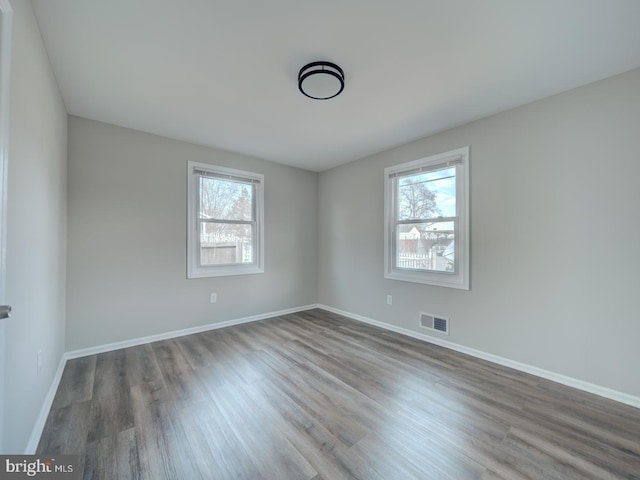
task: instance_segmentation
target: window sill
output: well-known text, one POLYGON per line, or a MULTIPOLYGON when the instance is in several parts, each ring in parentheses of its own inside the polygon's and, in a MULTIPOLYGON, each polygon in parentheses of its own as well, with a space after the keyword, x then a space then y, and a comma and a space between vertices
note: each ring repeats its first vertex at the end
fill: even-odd
POLYGON ((470 290, 468 281, 465 282, 463 278, 459 275, 442 273, 444 274, 401 271, 394 270, 385 274, 384 279, 401 281, 424 284, 443 287, 454 288, 464 290, 470 290))
POLYGON ((247 275, 256 274, 263 274, 265 269, 254 265, 248 266, 232 266, 210 267, 200 267, 187 273, 187 279, 203 278, 227 276, 247 275))

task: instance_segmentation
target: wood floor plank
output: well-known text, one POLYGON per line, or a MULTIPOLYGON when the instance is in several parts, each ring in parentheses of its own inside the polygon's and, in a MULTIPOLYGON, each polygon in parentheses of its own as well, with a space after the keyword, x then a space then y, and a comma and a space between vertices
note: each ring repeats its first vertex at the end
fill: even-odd
POLYGON ((476 479, 484 473, 484 468, 471 460, 444 446, 431 441, 427 431, 418 438, 411 435, 388 431, 381 433, 376 433, 362 439, 354 448, 383 478, 416 478, 428 480, 453 480, 476 479))
POLYGON ((253 407, 255 403, 261 400, 250 401, 251 396, 260 396, 260 390, 254 385, 239 384, 237 388, 232 391, 219 390, 212 393, 212 399, 238 439, 242 442, 245 450, 249 451, 252 459, 266 478, 310 479, 318 474, 301 454, 293 447, 285 437, 279 434, 276 421, 270 417, 261 415, 261 411, 253 407))
POLYGON ((67 406, 51 410, 48 417, 36 451, 37 454, 68 454, 79 455, 79 468, 81 472, 84 467, 84 461, 88 435, 90 426, 91 401, 84 401, 67 406))
POLYGON ((87 445, 84 469, 84 479, 98 480, 107 478, 115 480, 122 479, 139 479, 141 474, 136 441, 135 428, 127 430, 101 438, 87 445))
POLYGON ((552 400, 542 401, 531 399, 525 405, 526 411, 551 419, 554 423, 563 425, 575 432, 582 433, 586 436, 603 439, 609 444, 622 451, 629 452, 636 456, 640 456, 640 443, 638 435, 640 428, 636 423, 628 420, 580 405, 563 405, 552 400))
POLYGON ((89 356, 70 360, 67 363, 51 408, 55 409, 92 399, 96 364, 96 355, 89 356))
MULTIPOLYGON (((334 375, 326 368, 324 363, 320 364, 313 362, 302 363, 304 358, 299 357, 300 364, 299 371, 303 374, 299 377, 298 384, 310 389, 311 397, 322 399, 334 411, 341 410, 350 420, 355 422, 360 426, 370 430, 376 428, 387 421, 387 412, 372 398, 365 395, 350 385, 334 375)), ((297 370, 289 373, 287 377, 298 375, 297 370)), ((295 349, 290 349, 291 354, 295 354, 295 349)), ((295 341, 296 347, 301 348, 295 341)))
POLYGON ((84 478, 163 480, 220 479, 388 480, 403 479, 506 480, 640 479, 640 410, 545 380, 325 311, 316 309, 68 361, 38 447, 38 453, 79 454, 84 478))
POLYGON ((637 478, 640 478, 640 437, 633 437, 633 431, 623 430, 624 435, 617 436, 618 429, 615 422, 611 427, 605 427, 599 422, 591 422, 583 420, 576 425, 576 421, 571 415, 561 414, 556 414, 557 406, 551 401, 543 409, 539 406, 534 409, 527 405, 523 413, 524 417, 519 421, 512 422, 515 428, 526 431, 547 439, 568 454, 584 459, 596 466, 601 466, 609 471, 618 473, 637 468, 637 478), (627 438, 624 434, 632 434, 631 438, 627 438))
POLYGON ((326 403, 323 399, 308 394, 314 390, 308 382, 312 381, 292 370, 283 375, 275 375, 271 380, 274 384, 308 414, 318 421, 348 448, 369 433, 367 429, 349 416, 348 412, 326 403))
POLYGON ((256 383, 256 387, 260 388, 265 397, 269 399, 268 405, 279 414, 275 417, 280 420, 279 427, 284 435, 291 443, 309 462, 316 471, 324 478, 336 480, 351 480, 357 478, 357 473, 349 463, 341 460, 346 454, 346 450, 340 441, 319 422, 306 412, 274 384, 267 380, 256 383))
POLYGON ((561 461, 555 456, 538 449, 536 443, 530 443, 527 438, 522 438, 510 432, 503 443, 504 448, 496 451, 496 459, 511 467, 511 476, 515 471, 519 475, 523 475, 527 478, 541 478, 559 480, 588 480, 596 478, 601 478, 589 472, 581 471, 575 463, 569 463, 565 461, 561 461))
POLYGON ((157 382, 162 380, 162 373, 155 358, 151 344, 145 344, 125 349, 125 366, 127 379, 130 386, 151 382, 157 382))
POLYGON ((117 469, 117 479, 122 480, 138 480, 141 476, 141 471, 138 453, 136 429, 132 428, 119 433, 116 447, 117 469))
POLYGON ((193 371, 193 369, 177 344, 177 339, 172 339, 151 343, 152 350, 163 377, 165 380, 170 380, 183 374, 188 373, 193 371))
POLYGON ((385 336, 378 329, 370 332, 363 332, 360 328, 354 329, 351 325, 340 329, 326 332, 326 336, 335 338, 340 343, 346 342, 350 345, 355 345, 377 353, 387 358, 396 359, 406 364, 411 365, 419 369, 426 369, 434 375, 447 375, 451 372, 457 370, 463 361, 462 359, 445 355, 437 349, 429 345, 411 348, 401 342, 395 343, 395 337, 385 336))
POLYGON ((207 347, 215 359, 215 365, 221 366, 229 371, 229 375, 235 376, 241 379, 248 384, 261 378, 264 374, 247 360, 246 354, 254 352, 254 350, 246 347, 246 345, 236 348, 236 345, 232 343, 234 338, 241 338, 241 335, 221 335, 217 332, 208 332, 207 340, 207 347))
POLYGON ((175 339, 175 342, 190 365, 194 369, 201 367, 210 365, 216 362, 216 358, 209 349, 205 340, 202 335, 190 335, 181 337, 175 339))
POLYGON ((126 355, 124 350, 118 350, 98 355, 96 362, 95 376, 91 404, 91 422, 87 439, 89 443, 109 435, 115 434, 133 427, 132 407, 129 386, 126 377, 126 355))
POLYGON ((526 445, 528 449, 534 449, 552 458, 554 464, 560 464, 571 465, 574 470, 578 472, 577 476, 587 479, 595 479, 618 480, 626 477, 616 474, 617 466, 599 464, 599 460, 593 457, 589 458, 585 457, 582 452, 574 451, 566 448, 557 448, 562 444, 557 441, 558 438, 554 436, 540 436, 539 434, 523 430, 514 427, 510 432, 508 437, 516 439, 526 445))
POLYGON ((257 322, 262 331, 273 340, 277 341, 286 338, 289 340, 304 340, 312 336, 325 330, 325 328, 314 323, 306 322, 304 318, 296 314, 288 315, 274 318, 273 327, 271 322, 267 323, 263 322, 257 322))
POLYGON ((187 440, 190 447, 191 456, 200 467, 201 471, 209 472, 211 478, 230 479, 242 479, 269 480, 263 474, 251 455, 245 448, 243 442, 238 437, 222 414, 211 400, 209 400, 181 412, 180 420, 185 429, 189 434, 187 440))
POLYGON ((181 337, 176 339, 153 343, 152 348, 153 354, 159 366, 169 399, 172 404, 172 408, 185 408, 194 403, 198 403, 206 398, 204 388, 202 384, 197 377, 188 357, 198 364, 210 353, 205 349, 199 347, 197 340, 181 337), (196 362, 195 357, 201 360, 196 362))
POLYGON ((136 435, 138 446, 138 454, 142 479, 153 480, 188 478, 205 478, 192 463, 192 459, 188 447, 188 435, 175 419, 177 412, 173 407, 171 396, 162 384, 146 383, 131 387, 133 408, 136 427, 136 435))

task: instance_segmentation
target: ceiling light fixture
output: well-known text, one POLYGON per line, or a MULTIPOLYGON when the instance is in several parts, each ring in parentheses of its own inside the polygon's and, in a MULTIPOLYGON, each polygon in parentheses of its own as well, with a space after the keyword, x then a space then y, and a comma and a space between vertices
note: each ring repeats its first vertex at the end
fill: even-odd
POLYGON ((345 76, 343 70, 337 65, 333 63, 324 61, 316 61, 308 64, 301 68, 298 75, 298 84, 300 92, 306 96, 313 99, 322 100, 333 98, 340 94, 343 90, 345 85, 344 80, 345 76))

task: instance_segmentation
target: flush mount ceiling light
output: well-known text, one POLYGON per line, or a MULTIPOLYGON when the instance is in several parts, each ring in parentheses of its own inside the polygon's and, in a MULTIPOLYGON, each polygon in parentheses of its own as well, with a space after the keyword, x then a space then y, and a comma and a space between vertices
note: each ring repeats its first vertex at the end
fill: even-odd
POLYGON ((344 72, 339 66, 333 63, 324 61, 317 61, 307 64, 299 70, 298 81, 299 90, 306 96, 313 99, 324 100, 336 97, 344 90, 344 72))

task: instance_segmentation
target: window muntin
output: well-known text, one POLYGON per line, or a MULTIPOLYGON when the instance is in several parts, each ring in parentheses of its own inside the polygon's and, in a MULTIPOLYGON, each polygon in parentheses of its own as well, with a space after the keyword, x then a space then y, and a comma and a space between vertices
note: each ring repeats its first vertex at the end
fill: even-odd
POLYGON ((263 219, 263 175, 193 162, 189 162, 189 227, 188 237, 189 251, 188 278, 258 273, 263 273, 263 240, 262 229, 263 219))
POLYGON ((385 278, 465 289, 469 289, 468 240, 468 147, 385 169, 385 224, 387 230, 385 234, 385 278))

